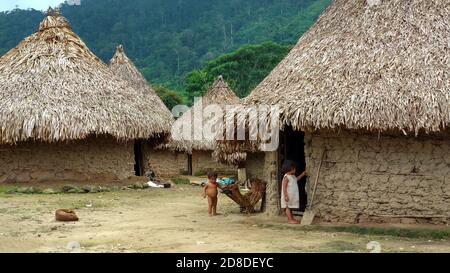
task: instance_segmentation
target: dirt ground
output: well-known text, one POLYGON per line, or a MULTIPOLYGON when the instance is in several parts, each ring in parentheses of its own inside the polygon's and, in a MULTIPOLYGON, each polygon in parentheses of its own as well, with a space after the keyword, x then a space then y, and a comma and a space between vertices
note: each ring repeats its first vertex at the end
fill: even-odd
MULTIPOLYGON (((201 188, 187 185, 168 189, 152 189, 137 191, 122 191, 96 194, 34 195, 11 195, 0 193, 0 252, 71 252, 66 246, 72 242, 78 242, 81 246, 81 252, 234 252, 242 253, 293 252, 368 252, 367 244, 372 241, 379 242, 382 252, 450 252, 450 238, 422 237, 398 237, 387 235, 376 235, 326 230, 323 226, 308 228, 287 225, 283 217, 268 218, 262 214, 249 216, 239 214, 239 208, 224 195, 220 196, 219 205, 220 217, 208 217, 207 212, 206 200, 201 197, 201 188), (61 208, 75 208, 80 219, 78 223, 59 223, 54 221, 54 211, 61 208)), ((449 234, 449 227, 438 227, 439 231, 449 234)), ((437 227, 428 227, 433 231, 437 227)))

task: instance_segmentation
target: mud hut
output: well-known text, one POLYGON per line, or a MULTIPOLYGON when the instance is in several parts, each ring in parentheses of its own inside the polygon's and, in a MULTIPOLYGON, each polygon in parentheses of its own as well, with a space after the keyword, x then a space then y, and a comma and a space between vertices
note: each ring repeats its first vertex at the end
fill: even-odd
MULTIPOLYGON (((126 81, 136 90, 146 96, 150 96, 152 100, 152 105, 155 112, 164 113, 154 117, 160 123, 171 127, 174 121, 172 114, 145 78, 126 54, 123 46, 119 45, 116 49, 116 51, 110 62, 109 66, 115 75, 126 81)), ((139 165, 140 173, 144 174, 149 171, 153 171, 163 177, 171 177, 175 171, 179 175, 179 165, 186 164, 186 166, 182 166, 186 169, 188 163, 185 163, 184 154, 180 152, 168 150, 164 151, 159 149, 155 149, 154 143, 141 141, 137 143, 136 149, 141 156, 139 156, 137 161, 139 165)))
POLYGON ((237 175, 237 167, 219 163, 213 160, 212 155, 215 146, 214 135, 212 134, 208 135, 203 129, 206 124, 213 122, 213 115, 208 114, 208 109, 217 110, 217 107, 223 111, 222 120, 225 114, 227 106, 232 106, 240 103, 240 100, 225 81, 222 76, 219 76, 212 86, 201 100, 195 102, 193 106, 175 121, 172 131, 172 140, 162 148, 185 153, 187 160, 187 168, 181 171, 189 175, 200 175, 212 170, 219 172, 222 175, 237 175))
POLYGON ((108 67, 92 53, 79 37, 73 32, 69 23, 58 11, 49 10, 48 14, 40 25, 38 31, 25 39, 13 49, 0 58, 0 183, 9 182, 88 181, 115 181, 134 176, 138 173, 134 147, 136 139, 157 142, 167 138, 170 133, 170 125, 161 121, 167 113, 154 108, 155 101, 151 96, 142 94, 114 75, 108 67))
MULTIPOLYGON (((425 222, 442 223, 450 220, 450 129, 450 50, 448 46, 450 31, 448 1, 381 1, 359 0, 355 1, 335 0, 318 21, 300 40, 290 53, 252 93, 246 100, 246 104, 278 105, 280 109, 281 132, 279 151, 266 153, 265 176, 269 183, 268 191, 268 211, 273 214, 279 214, 280 166, 285 159, 297 160, 300 170, 307 168, 311 182, 319 177, 315 207, 319 209, 322 221, 351 223, 374 222, 425 222), (322 169, 318 169, 323 156, 322 169)), ((221 152, 231 154, 237 150, 224 148, 221 152)))

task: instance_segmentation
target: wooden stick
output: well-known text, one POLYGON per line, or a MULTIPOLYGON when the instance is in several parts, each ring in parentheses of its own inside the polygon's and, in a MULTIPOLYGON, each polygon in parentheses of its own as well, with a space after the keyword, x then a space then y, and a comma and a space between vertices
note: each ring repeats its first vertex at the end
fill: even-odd
POLYGON ((326 153, 326 149, 324 149, 319 166, 318 171, 315 182, 312 196, 311 201, 311 210, 314 204, 314 200, 317 188, 318 181, 319 179, 322 166, 324 158, 326 153))

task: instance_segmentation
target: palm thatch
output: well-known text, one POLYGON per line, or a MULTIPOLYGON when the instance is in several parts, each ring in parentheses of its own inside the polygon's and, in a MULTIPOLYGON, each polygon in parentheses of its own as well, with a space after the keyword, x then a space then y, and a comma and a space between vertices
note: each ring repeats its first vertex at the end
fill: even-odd
POLYGON ((205 151, 210 151, 214 150, 215 144, 215 140, 204 137, 199 140, 195 137, 194 130, 200 130, 194 127, 198 124, 206 124, 211 117, 207 115, 199 116, 200 115, 195 115, 196 111, 202 112, 207 106, 214 105, 220 106, 225 115, 227 105, 228 106, 232 106, 240 104, 240 100, 225 81, 222 76, 219 76, 212 86, 203 98, 201 102, 197 102, 177 120, 175 121, 172 132, 172 136, 179 135, 179 136, 183 134, 177 130, 184 128, 190 128, 190 135, 187 140, 184 135, 179 139, 170 141, 167 147, 178 151, 182 151, 190 153, 194 150, 205 151), (202 118, 204 120, 198 120, 202 118))
MULTIPOLYGON (((449 43, 450 31, 450 14, 449 1, 435 0, 426 1, 382 0, 335 0, 318 21, 300 40, 289 54, 251 94, 244 103, 249 106, 257 104, 279 106, 281 124, 291 126, 297 130, 334 129, 340 128, 376 132, 401 132, 405 134, 429 134, 444 131, 450 124, 450 51, 449 43)), ((221 151, 233 152, 239 149, 228 143, 228 147, 221 151)))
POLYGON ((139 71, 132 61, 127 56, 122 45, 119 45, 113 57, 110 61, 110 65, 109 66, 115 75, 121 78, 126 81, 136 90, 142 92, 142 96, 150 97, 152 108, 153 106, 153 113, 160 113, 153 116, 154 120, 159 124, 164 125, 164 130, 169 132, 171 128, 174 121, 172 114, 155 91, 144 77, 139 71))
POLYGON ((91 135, 110 135, 120 140, 159 138, 170 133, 166 124, 162 124, 160 116, 167 113, 156 111, 151 96, 145 96, 114 75, 110 69, 88 49, 82 41, 72 30, 67 20, 57 12, 49 11, 48 15, 39 26, 39 30, 24 40, 16 47, 0 58, 0 143, 14 144, 21 141, 34 140, 49 142, 83 139, 91 135))
POLYGON ((362 129, 372 131, 383 131, 396 130, 418 134, 421 130, 426 133, 441 131, 450 124, 450 49, 449 45, 450 29, 450 14, 449 1, 434 0, 426 1, 417 0, 413 1, 396 0, 388 1, 375 1, 359 0, 353 1, 335 0, 311 30, 304 35, 289 54, 255 90, 248 99, 248 103, 276 104, 281 107, 281 119, 284 124, 291 125, 295 129, 311 128, 315 129, 344 127, 348 129, 362 129))

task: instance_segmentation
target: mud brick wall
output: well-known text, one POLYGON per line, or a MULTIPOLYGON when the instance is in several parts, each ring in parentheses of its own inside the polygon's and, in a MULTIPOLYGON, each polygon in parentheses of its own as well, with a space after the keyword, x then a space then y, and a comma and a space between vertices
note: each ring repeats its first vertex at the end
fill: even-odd
POLYGON ((328 222, 358 223, 369 222, 406 222, 429 221, 437 223, 445 223, 449 219, 441 218, 425 219, 417 216, 450 216, 450 138, 446 137, 413 138, 385 136, 376 136, 347 131, 339 133, 322 132, 314 134, 307 133, 305 143, 307 164, 311 182, 315 179, 323 149, 327 150, 321 172, 316 199, 321 219, 328 222))
POLYGON ((29 182, 69 182, 73 181, 78 182, 95 182, 99 181, 106 182, 121 180, 134 176, 134 158, 133 143, 119 143, 112 138, 104 137, 96 138, 92 137, 83 141, 78 141, 67 143, 49 143, 31 142, 21 143, 17 145, 0 145, 0 183, 29 182))
POLYGON ((246 162, 247 176, 249 179, 253 178, 257 178, 263 180, 265 180, 264 172, 265 154, 261 152, 257 153, 248 153, 246 162))
POLYGON ((193 174, 200 173, 206 173, 210 171, 214 171, 218 172, 220 176, 227 175, 237 176, 237 167, 223 164, 216 162, 212 157, 212 151, 193 151, 192 156, 192 162, 193 174))
POLYGON ((278 152, 269 152, 265 154, 263 169, 264 178, 263 180, 267 182, 266 195, 266 209, 265 213, 270 216, 274 216, 279 215, 281 211, 280 202, 279 186, 278 175, 278 152))
POLYGON ((188 159, 187 154, 183 153, 175 152, 169 150, 163 149, 165 150, 155 149, 150 149, 146 156, 148 159, 148 164, 146 170, 151 170, 159 177, 165 179, 169 179, 179 177, 183 172, 187 172, 188 166, 188 159))

